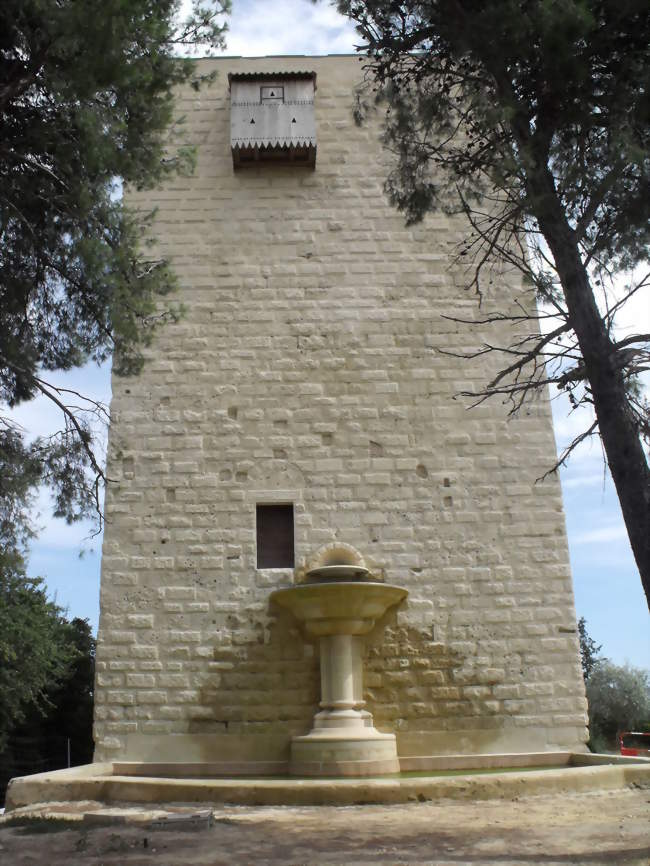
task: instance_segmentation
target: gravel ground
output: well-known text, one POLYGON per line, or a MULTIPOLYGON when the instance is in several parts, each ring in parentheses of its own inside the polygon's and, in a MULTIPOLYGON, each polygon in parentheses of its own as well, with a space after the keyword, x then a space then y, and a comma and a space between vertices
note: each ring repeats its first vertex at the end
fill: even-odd
POLYGON ((445 801, 392 806, 324 807, 234 807, 186 806, 106 808, 97 803, 51 804, 46 807, 19 810, 0 819, 0 866, 212 866, 239 864, 268 864, 287 866, 402 864, 461 864, 465 866, 501 866, 517 864, 555 866, 560 864, 650 866, 650 789, 629 789, 562 796, 539 796, 510 801, 457 802, 445 801))

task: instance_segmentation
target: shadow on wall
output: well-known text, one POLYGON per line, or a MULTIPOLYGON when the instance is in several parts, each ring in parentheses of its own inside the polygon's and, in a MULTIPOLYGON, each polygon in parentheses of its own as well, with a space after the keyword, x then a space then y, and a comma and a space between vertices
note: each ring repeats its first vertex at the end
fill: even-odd
MULTIPOLYGON (((285 760, 288 756, 290 737, 310 731, 320 697, 320 676, 317 645, 306 640, 290 613, 273 606, 273 619, 267 628, 252 615, 235 614, 228 623, 233 643, 215 648, 212 679, 200 688, 200 705, 191 711, 187 732, 233 737, 233 747, 238 737, 266 740, 283 743, 283 754, 263 754, 265 760, 285 760), (259 632, 256 640, 238 644, 237 634, 253 627, 259 632)), ((397 610, 389 610, 364 643, 364 698, 378 728, 387 732, 448 731, 457 727, 480 729, 503 727, 503 718, 494 716, 493 684, 487 684, 483 675, 477 674, 476 681, 468 686, 465 674, 459 674, 467 662, 463 656, 432 640, 429 632, 397 624, 397 610), (464 679, 460 686, 457 677, 464 679)))
POLYGON ((502 683, 502 678, 484 670, 474 669, 471 660, 443 643, 434 641, 429 631, 398 624, 398 613, 390 609, 371 634, 366 647, 364 694, 379 729, 391 730, 400 735, 421 731, 429 733, 463 730, 496 730, 506 727, 501 700, 496 700, 494 689, 502 683))
MULTIPOLYGON (((225 642, 215 646, 208 676, 202 674, 195 705, 187 710, 185 733, 223 738, 218 750, 230 750, 219 759, 287 760, 291 737, 309 731, 320 699, 320 676, 317 644, 306 639, 290 612, 272 605, 270 622, 255 611, 229 614, 225 642)), ((486 736, 508 727, 512 717, 494 691, 503 684, 502 676, 475 665, 475 661, 431 638, 431 631, 398 624, 398 611, 390 609, 364 641, 364 697, 378 729, 404 736, 419 732, 444 735, 459 731, 476 732, 486 736)))
POLYGON ((239 736, 276 737, 286 741, 287 754, 263 756, 268 760, 287 758, 290 738, 309 729, 320 695, 318 652, 314 645, 305 641, 290 613, 274 607, 272 621, 266 626, 252 614, 239 613, 231 615, 227 623, 233 642, 215 647, 210 680, 200 688, 200 705, 192 711, 187 732, 199 734, 218 734, 235 738, 239 736), (254 641, 238 642, 238 634, 252 629, 259 634, 254 641))

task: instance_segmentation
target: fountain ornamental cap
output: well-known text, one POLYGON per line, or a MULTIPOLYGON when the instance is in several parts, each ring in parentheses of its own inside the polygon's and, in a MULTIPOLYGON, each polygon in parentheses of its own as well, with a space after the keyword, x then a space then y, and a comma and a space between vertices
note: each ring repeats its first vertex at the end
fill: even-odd
POLYGON ((361 581, 372 579, 370 572, 362 555, 356 548, 344 542, 335 541, 321 547, 306 561, 304 574, 306 582, 361 581))
POLYGON ((324 581, 341 580, 345 581, 354 580, 366 580, 370 574, 369 569, 364 566, 352 564, 331 564, 316 567, 309 570, 306 573, 307 580, 311 582, 318 581, 324 581))

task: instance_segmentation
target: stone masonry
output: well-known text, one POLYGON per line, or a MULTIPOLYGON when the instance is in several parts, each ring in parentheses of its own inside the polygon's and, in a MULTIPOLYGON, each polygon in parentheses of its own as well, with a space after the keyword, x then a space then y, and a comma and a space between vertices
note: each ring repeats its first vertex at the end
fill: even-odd
POLYGON ((304 640, 290 614, 269 606, 269 593, 298 579, 318 549, 335 542, 354 546, 379 578, 408 588, 409 600, 378 624, 367 646, 365 696, 378 729, 396 732, 400 754, 416 755, 585 748, 585 709, 561 493, 556 477, 535 483, 554 462, 555 448, 548 401, 536 402, 512 420, 498 401, 471 410, 453 395, 486 381, 498 368, 490 355, 471 363, 444 353, 476 348, 489 332, 445 319, 450 313, 469 319, 511 304, 522 288, 505 277, 480 310, 454 255, 467 227, 459 220, 437 214, 410 228, 382 194, 387 162, 379 141, 379 115, 357 127, 351 113, 362 64, 355 57, 280 58, 204 60, 219 71, 215 84, 197 94, 189 88, 177 98, 186 136, 199 148, 196 174, 173 180, 157 191, 128 195, 133 205, 157 209, 156 230, 161 252, 174 260, 185 317, 159 330, 140 377, 114 380, 108 467, 107 522, 104 542, 96 692, 96 760, 286 760, 291 735, 307 732, 319 698, 318 651, 304 640), (264 165, 234 171, 230 149, 228 72, 316 71, 315 115, 318 145, 316 167, 264 165), (296 569, 256 569, 256 509, 258 503, 294 503, 296 569))

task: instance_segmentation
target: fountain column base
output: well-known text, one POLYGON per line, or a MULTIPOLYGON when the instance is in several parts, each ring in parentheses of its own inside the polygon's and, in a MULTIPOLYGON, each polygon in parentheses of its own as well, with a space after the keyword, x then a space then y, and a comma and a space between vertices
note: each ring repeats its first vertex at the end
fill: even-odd
POLYGON ((374 728, 371 713, 364 709, 362 677, 362 642, 360 636, 341 632, 320 636, 321 711, 315 715, 312 729, 308 734, 292 738, 290 769, 291 775, 322 776, 356 776, 394 773, 399 771, 395 736, 389 733, 383 734, 374 728))
POLYGON ((350 728, 338 729, 314 729, 307 735, 293 737, 291 745, 290 774, 296 776, 371 776, 398 773, 400 769, 395 735, 380 733, 373 727, 367 727, 357 735, 351 733, 350 728))

